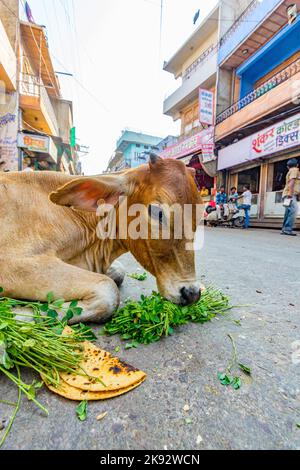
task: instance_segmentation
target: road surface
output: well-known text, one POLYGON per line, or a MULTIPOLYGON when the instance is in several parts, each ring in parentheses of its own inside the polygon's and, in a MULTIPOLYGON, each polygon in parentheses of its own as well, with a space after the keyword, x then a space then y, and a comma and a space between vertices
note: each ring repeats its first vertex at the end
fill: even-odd
MULTIPOLYGON (((119 337, 99 338, 99 344, 111 352, 121 345, 120 357, 147 372, 149 378, 142 386, 128 394, 109 401, 90 403, 87 422, 79 422, 75 414, 75 404, 52 394, 45 389, 39 393, 39 399, 50 411, 48 419, 30 402, 23 398, 23 404, 3 449, 183 449, 300 449, 300 430, 296 426, 300 421, 300 351, 297 358, 297 349, 300 350, 300 237, 284 237, 274 230, 254 230, 207 229, 203 250, 197 254, 197 268, 204 284, 217 286, 230 296, 233 304, 241 306, 228 315, 204 325, 186 325, 171 337, 158 343, 126 351, 119 337), (242 388, 236 391, 222 386, 217 380, 217 372, 225 369, 231 355, 231 347, 228 332, 234 337, 241 361, 252 368, 252 379, 244 376, 242 388), (101 422, 95 419, 101 412, 109 412, 101 422), (240 326, 233 321, 240 320, 240 326)), ((136 297, 143 293, 148 295, 155 286, 154 278, 150 277, 145 283, 126 278, 121 298, 136 297)), ((16 401, 16 390, 1 376, 0 380, 1 398, 16 401)), ((130 255, 125 255, 124 260, 129 273, 136 272, 138 265, 130 255)), ((11 411, 7 406, 0 405, 0 420, 9 418, 11 411)))

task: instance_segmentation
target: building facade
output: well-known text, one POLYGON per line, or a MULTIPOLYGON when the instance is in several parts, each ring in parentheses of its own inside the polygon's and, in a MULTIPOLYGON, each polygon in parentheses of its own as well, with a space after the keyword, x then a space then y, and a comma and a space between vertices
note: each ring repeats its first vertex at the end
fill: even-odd
MULTIPOLYGON (((244 184, 250 184, 254 197, 251 213, 252 225, 278 227, 282 224, 284 209, 282 202, 282 192, 284 188, 287 171, 287 160, 293 157, 300 159, 300 14, 289 24, 287 11, 292 2, 281 0, 265 0, 261 2, 256 0, 251 2, 238 19, 221 39, 218 55, 217 111, 215 133, 215 140, 218 151, 218 167, 228 188, 236 185, 240 193, 244 184)), ((300 1, 293 2, 299 13, 300 1)))
POLYGON ((32 22, 21 20, 22 14, 18 0, 7 0, 0 4, 0 159, 0 171, 21 171, 25 169, 61 171, 73 174, 80 174, 80 164, 76 147, 76 142, 71 143, 71 129, 74 129, 72 102, 63 99, 58 79, 53 67, 46 35, 45 28, 32 22))
POLYGON ((207 186, 212 196, 219 184, 225 184, 228 190, 235 185, 241 194, 244 184, 250 184, 254 196, 251 212, 252 224, 259 226, 280 227, 283 218, 282 193, 287 172, 287 160, 292 157, 300 158, 300 45, 300 0, 293 2, 289 0, 221 0, 171 59, 164 64, 164 69, 182 81, 180 87, 164 101, 164 113, 176 120, 181 118, 181 134, 176 141, 161 152, 161 156, 182 159, 187 165, 195 168, 198 187, 207 186), (201 101, 202 92, 214 93, 214 119, 212 125, 205 123, 201 101), (288 14, 292 9, 293 15, 288 14))
POLYGON ((106 172, 117 172, 125 169, 138 167, 142 164, 146 163, 148 159, 147 154, 149 152, 157 151, 158 145, 162 140, 162 138, 130 130, 124 130, 121 136, 117 142, 116 149, 109 162, 106 172))
POLYGON ((181 132, 175 141, 161 152, 162 157, 179 159, 196 170, 196 181, 199 189, 205 187, 208 191, 210 196, 214 194, 216 182, 216 158, 213 151, 214 131, 215 97, 217 74, 219 23, 220 8, 219 4, 201 23, 192 34, 173 56, 170 60, 164 63, 164 70, 172 74, 180 83, 179 87, 169 96, 165 99, 163 107, 165 114, 172 117, 174 121, 181 120, 181 132), (203 116, 203 112, 208 110, 209 114, 203 116), (207 105, 207 110, 202 104, 207 105))

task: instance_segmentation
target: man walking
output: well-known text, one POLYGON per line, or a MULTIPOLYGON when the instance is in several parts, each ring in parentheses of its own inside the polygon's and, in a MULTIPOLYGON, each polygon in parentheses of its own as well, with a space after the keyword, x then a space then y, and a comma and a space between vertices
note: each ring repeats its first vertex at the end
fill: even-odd
POLYGON ((246 184, 243 188, 243 193, 239 198, 239 199, 243 198, 243 203, 238 205, 238 209, 243 209, 245 213, 245 218, 244 229, 248 229, 250 224, 250 213, 252 202, 252 194, 250 190, 250 185, 246 184))
POLYGON ((287 166, 289 170, 286 177, 286 185, 283 192, 283 204, 285 208, 285 214, 283 222, 282 231, 283 235, 295 236, 297 235, 293 230, 295 223, 297 215, 298 209, 298 205, 297 201, 299 197, 300 193, 300 172, 298 166, 298 160, 294 158, 287 161, 287 166))

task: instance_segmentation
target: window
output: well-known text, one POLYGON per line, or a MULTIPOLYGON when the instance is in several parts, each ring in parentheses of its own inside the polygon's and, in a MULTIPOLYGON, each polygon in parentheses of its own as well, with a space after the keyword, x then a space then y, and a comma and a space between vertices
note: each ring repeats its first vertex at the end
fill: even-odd
POLYGON ((142 146, 140 144, 136 144, 136 147, 139 148, 142 146))
POLYGON ((146 145, 145 144, 144 149, 149 149, 149 147, 150 146, 146 145))
POLYGON ((257 166, 257 167, 246 170, 239 173, 238 174, 238 192, 242 194, 244 185, 250 185, 250 189, 253 194, 258 194, 259 192, 260 180, 260 166, 257 166))
MULTIPOLYGON (((286 183, 286 176, 288 172, 287 163, 288 160, 285 160, 277 162, 274 165, 273 182, 272 191, 277 191, 275 192, 283 191, 284 188, 286 183)), ((300 158, 298 158, 298 162, 300 165, 300 158)))

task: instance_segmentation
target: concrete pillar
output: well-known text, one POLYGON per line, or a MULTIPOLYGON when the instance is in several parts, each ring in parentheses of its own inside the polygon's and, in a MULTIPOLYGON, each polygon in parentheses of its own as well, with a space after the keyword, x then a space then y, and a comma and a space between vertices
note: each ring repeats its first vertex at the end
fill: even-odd
MULTIPOLYGON (((253 0, 220 0, 219 26, 219 43, 226 33, 240 16, 243 12, 253 0)), ((217 75, 217 102, 216 109, 217 115, 219 114, 227 108, 233 103, 233 97, 234 93, 233 84, 234 86, 233 78, 234 74, 233 71, 223 68, 219 68, 217 75)))

